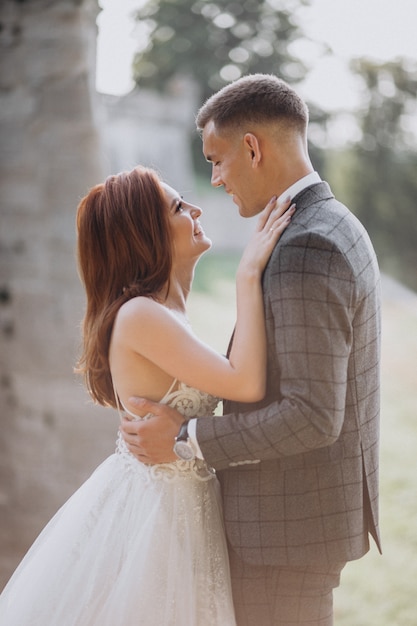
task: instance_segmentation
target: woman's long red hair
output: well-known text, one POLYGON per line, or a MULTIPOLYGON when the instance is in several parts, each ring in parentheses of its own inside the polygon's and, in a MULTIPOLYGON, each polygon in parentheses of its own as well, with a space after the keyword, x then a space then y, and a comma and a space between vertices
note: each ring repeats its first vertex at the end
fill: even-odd
POLYGON ((103 184, 96 185, 81 201, 77 210, 77 251, 80 276, 86 290, 87 302, 86 312, 83 322, 83 347, 76 371, 82 374, 89 392, 94 400, 103 405, 116 407, 109 364, 109 346, 115 317, 121 305, 132 297, 143 295, 154 297, 168 285, 172 263, 172 245, 167 203, 164 192, 156 172, 148 168, 138 167, 133 170, 109 177, 103 184))

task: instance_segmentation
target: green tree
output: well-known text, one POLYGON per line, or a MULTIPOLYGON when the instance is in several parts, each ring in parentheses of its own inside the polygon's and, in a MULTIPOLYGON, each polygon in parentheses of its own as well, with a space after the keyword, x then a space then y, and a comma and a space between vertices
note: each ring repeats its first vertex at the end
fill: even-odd
POLYGON ((374 243, 382 268, 417 291, 417 218, 416 214, 417 196, 417 127, 411 128, 416 119, 417 65, 411 66, 402 61, 379 64, 364 59, 353 62, 352 69, 362 77, 366 88, 363 92, 363 103, 357 115, 361 130, 361 139, 341 158, 332 160, 329 176, 335 186, 366 227, 374 243), (340 170, 346 174, 340 178, 340 170))
MULTIPOLYGON (((187 76, 198 86, 200 103, 228 82, 248 73, 274 73, 293 85, 304 78, 307 70, 302 61, 291 53, 291 43, 304 36, 294 17, 301 6, 309 4, 311 0, 213 0, 148 0, 137 13, 137 20, 147 32, 148 44, 134 57, 133 74, 138 85, 163 92, 168 89, 173 79, 179 76, 187 76)), ((198 172, 205 171, 207 167, 201 153, 201 142, 195 134, 191 139, 194 164, 198 172)), ((324 123, 327 114, 313 106, 310 111, 312 123, 324 123)), ((319 170, 323 160, 320 149, 312 144, 311 153, 315 165, 319 170)))
POLYGON ((148 30, 149 42, 146 48, 138 53, 134 61, 134 78, 140 85, 164 90, 174 76, 180 74, 188 76, 199 86, 202 101, 227 83, 243 74, 259 72, 270 72, 279 74, 283 79, 293 83, 304 77, 305 68, 299 59, 293 57, 290 51, 290 44, 300 36, 300 30, 293 18, 296 9, 303 5, 308 4, 310 0, 294 0, 284 3, 280 0, 212 0, 150 0, 137 12, 137 17, 148 30))

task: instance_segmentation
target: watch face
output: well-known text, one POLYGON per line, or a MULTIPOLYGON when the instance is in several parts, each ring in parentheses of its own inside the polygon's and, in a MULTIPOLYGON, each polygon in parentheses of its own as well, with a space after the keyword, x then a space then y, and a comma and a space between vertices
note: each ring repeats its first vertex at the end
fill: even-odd
POLYGON ((190 444, 185 441, 177 441, 174 446, 174 452, 180 459, 185 460, 194 460, 195 456, 194 452, 190 444))

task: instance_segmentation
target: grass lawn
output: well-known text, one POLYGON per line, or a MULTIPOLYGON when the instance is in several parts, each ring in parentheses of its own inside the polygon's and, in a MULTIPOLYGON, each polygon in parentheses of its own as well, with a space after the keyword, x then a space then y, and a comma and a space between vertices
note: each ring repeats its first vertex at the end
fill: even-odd
MULTIPOLYGON (((343 572, 341 586, 335 593, 335 626, 417 626, 417 471, 413 468, 417 454, 417 296, 398 288, 390 280, 383 280, 383 327, 381 450, 381 525, 383 552, 381 557, 373 544, 370 552, 361 560, 349 563, 343 572)), ((236 257, 210 254, 202 259, 197 269, 194 292, 190 298, 190 315, 196 333, 221 352, 225 352, 235 319, 234 274, 237 263, 236 257)))

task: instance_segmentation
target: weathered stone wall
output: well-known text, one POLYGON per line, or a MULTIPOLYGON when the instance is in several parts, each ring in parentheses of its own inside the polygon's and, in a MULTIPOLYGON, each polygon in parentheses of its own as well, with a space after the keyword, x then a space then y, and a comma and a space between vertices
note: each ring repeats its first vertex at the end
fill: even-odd
POLYGON ((134 91, 123 99, 97 95, 94 88, 98 0, 0 0, 0 472, 0 589, 4 584, 26 550, 48 519, 113 448, 117 423, 115 412, 92 405, 81 383, 73 374, 80 339, 79 324, 83 313, 84 297, 75 266, 75 210, 81 196, 104 176, 142 163, 156 167, 167 181, 204 208, 203 226, 220 248, 239 247, 249 224, 243 224, 229 198, 221 191, 201 195, 194 190, 189 139, 198 102, 190 85, 173 81, 170 92, 162 97, 147 91, 134 91))
POLYGON ((104 175, 95 114, 97 104, 94 83, 97 0, 3 0, 0 4, 0 380, 0 586, 5 582, 24 551, 50 516, 113 446, 115 423, 114 412, 92 407, 80 382, 73 374, 80 337, 79 328, 84 298, 77 274, 75 259, 75 210, 81 196, 104 175))

